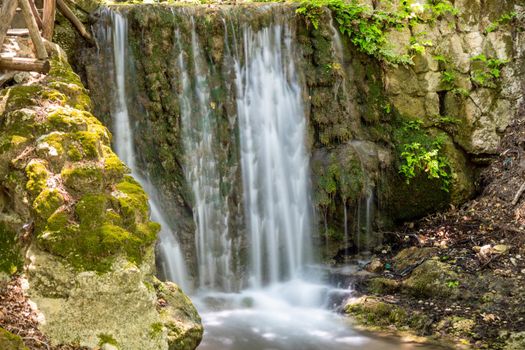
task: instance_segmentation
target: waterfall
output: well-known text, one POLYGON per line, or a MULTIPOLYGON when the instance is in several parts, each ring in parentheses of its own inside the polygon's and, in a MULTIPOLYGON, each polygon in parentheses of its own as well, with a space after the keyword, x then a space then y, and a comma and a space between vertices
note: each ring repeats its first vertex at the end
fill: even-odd
POLYGON ((236 73, 237 101, 241 146, 241 162, 244 192, 244 201, 251 251, 251 281, 253 286, 259 287, 266 283, 274 283, 287 278, 296 277, 305 263, 309 260, 310 233, 309 163, 305 145, 306 125, 303 104, 295 70, 291 34, 288 28, 280 24, 274 24, 255 32, 248 27, 244 28, 242 40, 244 51, 242 56, 238 53, 235 59, 236 73))
POLYGON ((221 195, 220 187, 222 180, 218 168, 220 164, 217 155, 218 144, 215 133, 218 128, 213 112, 207 78, 209 74, 206 62, 202 54, 192 17, 191 22, 191 46, 189 52, 185 52, 182 43, 180 30, 175 31, 176 44, 179 54, 177 58, 177 63, 180 70, 181 93, 179 94, 185 161, 184 169, 186 179, 191 187, 193 195, 193 214, 196 225, 195 240, 198 269, 199 287, 231 291, 236 283, 236 277, 232 266, 233 242, 229 232, 229 220, 230 216, 226 198, 221 195), (190 79, 188 65, 192 67, 193 75, 190 79), (186 62, 185 56, 193 58, 191 62, 186 62))
MULTIPOLYGON (((128 26, 127 19, 117 12, 111 11, 113 52, 114 60, 114 72, 115 90, 111 113, 113 124, 113 142, 116 153, 127 165, 131 170, 132 174, 141 184, 148 194, 152 220, 158 222, 161 226, 159 249, 162 256, 163 269, 168 279, 177 282, 182 289, 188 290, 189 286, 185 265, 184 257, 177 241, 162 213, 157 202, 157 197, 155 189, 147 177, 141 175, 137 170, 133 140, 133 131, 128 110, 126 84, 126 61, 128 57, 128 26)), ((109 38, 100 38, 104 40, 109 38)))
MULTIPOLYGON (((231 77, 231 108, 226 116, 233 135, 219 135, 221 112, 216 110, 210 84, 218 68, 211 63, 200 41, 192 11, 181 10, 184 20, 174 25, 172 62, 175 69, 172 84, 174 97, 178 102, 183 153, 181 159, 195 225, 194 236, 197 284, 198 289, 235 291, 244 285, 259 288, 298 277, 305 266, 312 261, 309 157, 306 148, 306 120, 302 96, 302 88, 295 65, 295 54, 293 33, 280 16, 263 28, 253 29, 248 25, 236 27, 228 16, 224 18, 225 71, 221 77, 221 88, 226 89, 225 84, 231 77), (237 163, 228 166, 219 155, 225 136, 233 140, 237 163), (240 183, 232 185, 230 173, 236 173, 240 183), (231 202, 239 204, 239 211, 231 212, 231 202), (225 189, 237 185, 240 190, 234 193, 225 189), (243 211, 243 218, 238 218, 243 211)), ((111 22, 115 88, 112 117, 115 150, 149 194, 152 217, 162 225, 159 245, 161 267, 167 278, 187 287, 185 264, 177 238, 171 231, 158 202, 159 197, 147 175, 137 169, 133 132, 127 100, 131 98, 126 90, 128 53, 128 24, 125 15, 109 10, 111 22)), ((180 15, 173 10, 174 19, 180 15)))

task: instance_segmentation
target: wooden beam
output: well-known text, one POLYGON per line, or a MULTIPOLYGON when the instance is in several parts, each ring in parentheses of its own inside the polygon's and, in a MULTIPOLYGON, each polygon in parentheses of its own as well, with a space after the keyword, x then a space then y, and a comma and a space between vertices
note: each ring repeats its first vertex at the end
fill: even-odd
POLYGON ((39 28, 41 31, 43 28, 43 23, 37 8, 36 8, 34 0, 30 0, 30 2, 31 10, 39 28))
POLYGON ((89 43, 92 45, 95 45, 95 41, 90 33, 86 29, 82 23, 75 15, 70 8, 69 8, 64 0, 57 0, 57 6, 60 11, 70 22, 77 30, 82 37, 89 43))
POLYGON ((7 36, 28 37, 29 35, 29 33, 28 29, 24 28, 18 28, 16 29, 9 29, 7 32, 7 36))
POLYGON ((22 9, 22 13, 24 17, 31 39, 35 47, 36 55, 37 59, 46 59, 48 56, 41 36, 35 19, 31 11, 29 0, 19 0, 22 9))
POLYGON ((16 11, 18 4, 18 0, 4 0, 2 8, 0 14, 0 52, 6 35, 16 11))
POLYGON ((50 68, 50 64, 48 60, 42 60, 31 58, 21 58, 11 57, 9 58, 0 58, 0 69, 4 70, 21 71, 31 71, 43 73, 45 74, 49 72, 50 68))
POLYGON ((53 36, 55 19, 56 5, 56 0, 44 0, 43 15, 43 37, 47 40, 51 41, 53 36))

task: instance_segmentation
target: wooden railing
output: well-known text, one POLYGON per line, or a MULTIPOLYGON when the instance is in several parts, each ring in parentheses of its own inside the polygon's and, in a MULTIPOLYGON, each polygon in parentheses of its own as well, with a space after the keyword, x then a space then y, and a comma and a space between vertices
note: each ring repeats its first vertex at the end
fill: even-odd
POLYGON ((85 40, 90 44, 94 44, 93 37, 71 10, 64 0, 43 0, 42 18, 38 9, 33 0, 3 0, 0 12, 0 47, 2 47, 7 35, 29 35, 34 46, 34 50, 35 58, 10 57, 0 56, 0 70, 35 71, 43 73, 47 73, 49 69, 48 55, 45 43, 47 41, 51 42, 53 37, 55 18, 57 8, 71 23, 85 40), (10 29, 18 7, 20 7, 26 28, 24 29, 10 29))

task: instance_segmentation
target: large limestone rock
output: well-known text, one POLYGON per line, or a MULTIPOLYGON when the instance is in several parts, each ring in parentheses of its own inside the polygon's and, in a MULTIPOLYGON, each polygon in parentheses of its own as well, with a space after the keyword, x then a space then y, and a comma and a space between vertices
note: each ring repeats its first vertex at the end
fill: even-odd
POLYGON ((21 269, 20 254, 23 246, 30 244, 26 257, 27 280, 26 291, 40 312, 40 328, 53 344, 78 344, 94 349, 100 346, 128 349, 164 350, 187 343, 185 349, 195 349, 202 336, 202 327, 197 313, 190 301, 179 289, 163 302, 173 312, 161 313, 156 287, 161 289, 164 284, 155 280, 154 251, 159 225, 150 221, 147 194, 129 174, 129 170, 110 149, 111 134, 89 111, 91 103, 86 91, 63 57, 54 55, 50 75, 0 91, 0 166, 3 210, 0 219, 2 239, 0 271, 11 273, 21 269), (179 335, 176 339, 171 334, 175 332, 179 335), (185 313, 177 314, 179 307, 185 313))

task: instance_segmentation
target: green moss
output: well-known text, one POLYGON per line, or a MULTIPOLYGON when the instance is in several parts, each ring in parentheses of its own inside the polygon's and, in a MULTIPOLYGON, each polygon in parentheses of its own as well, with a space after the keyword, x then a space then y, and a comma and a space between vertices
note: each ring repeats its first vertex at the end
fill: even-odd
POLYGON ((8 135, 10 136, 5 136, 0 138, 0 151, 3 152, 8 152, 12 150, 15 150, 22 146, 26 146, 25 145, 29 140, 25 137, 17 135, 8 135))
POLYGON ((78 269, 104 272, 110 269, 115 257, 122 253, 133 263, 140 264, 142 260, 143 250, 146 246, 153 244, 160 228, 158 224, 147 221, 133 222, 126 227, 124 218, 112 206, 118 203, 113 203, 107 195, 97 194, 85 194, 77 203, 74 211, 76 220, 73 220, 67 212, 61 211, 55 213, 48 219, 47 226, 38 237, 42 247, 52 253, 67 259, 71 265, 78 269))
POLYGON ((87 230, 95 228, 101 225, 105 220, 105 216, 108 200, 106 196, 102 194, 87 194, 80 199, 77 203, 75 209, 75 213, 79 220, 79 222, 82 228, 87 230))
POLYGON ((28 181, 26 184, 26 188, 33 196, 37 196, 46 186, 46 184, 49 174, 45 165, 43 162, 35 159, 32 159, 26 167, 25 170, 28 181))
POLYGON ((128 175, 122 181, 115 186, 118 191, 116 197, 120 205, 125 224, 129 227, 132 226, 137 222, 143 222, 147 220, 149 214, 148 199, 147 195, 142 188, 139 183, 135 181, 132 177, 128 175))
POLYGON ((408 316, 405 310, 395 305, 386 303, 373 298, 367 298, 354 303, 348 304, 345 309, 345 311, 355 317, 359 322, 367 325, 380 326, 385 327, 391 325, 402 325, 406 323, 408 316))
POLYGON ((152 339, 154 339, 160 336, 162 333, 164 329, 164 325, 162 323, 158 322, 150 325, 150 334, 149 334, 152 339))
POLYGON ((83 131, 87 130, 87 125, 89 113, 81 110, 78 110, 65 107, 58 107, 48 114, 48 118, 47 118, 49 125, 52 130, 69 132, 74 131, 83 131))
POLYGON ((118 347, 119 345, 118 343, 112 335, 106 334, 98 334, 99 342, 99 344, 97 345, 101 346, 105 344, 109 344, 118 347))
POLYGON ((103 171, 97 164, 81 163, 77 163, 67 168, 64 168, 61 173, 62 178, 67 187, 79 193, 94 193, 102 191, 103 187, 103 171))
POLYGON ((436 259, 431 259, 426 261, 416 268, 413 271, 408 279, 403 284, 403 289, 410 294, 419 298, 453 298, 458 296, 458 289, 455 283, 449 283, 454 281, 458 281, 458 275, 454 272, 448 264, 441 262, 436 259))
POLYGON ((363 297, 350 303, 346 306, 345 311, 356 319, 360 323, 365 325, 382 329, 393 326, 399 330, 405 330, 410 329, 420 333, 424 332, 431 322, 425 315, 417 312, 408 313, 405 309, 399 306, 385 302, 373 297, 363 297))
POLYGON ((24 344, 24 343, 21 337, 14 334, 0 327, 0 349, 5 350, 29 350, 24 344))
POLYGON ((120 181, 125 173, 129 172, 129 169, 127 167, 113 151, 107 146, 103 146, 102 148, 104 159, 104 172, 107 179, 113 181, 120 181))
POLYGON ((38 195, 33 203, 33 207, 36 212, 41 219, 47 220, 58 208, 64 204, 64 198, 57 189, 50 189, 46 188, 38 195))
MULTIPOLYGON (((56 151, 57 155, 62 155, 64 152, 64 145, 67 144, 68 135, 66 133, 60 132, 52 132, 39 138, 38 143, 40 147, 44 146, 45 142, 46 143, 51 147, 53 147, 56 151)), ((45 147, 43 148, 47 148, 49 147, 45 147)))
POLYGON ((5 273, 12 274, 16 273, 17 271, 21 271, 22 265, 22 258, 17 238, 17 233, 11 228, 3 222, 0 222, 0 271, 5 273))
POLYGON ((32 106, 38 105, 41 93, 45 88, 41 85, 36 84, 32 85, 17 85, 11 88, 6 90, 5 101, 5 111, 10 111, 18 109, 25 108, 32 106))
POLYGON ((99 135, 93 132, 87 131, 80 131, 73 134, 73 138, 81 143, 82 149, 86 157, 93 159, 98 158, 99 154, 100 140, 99 135))
POLYGON ((66 95, 54 89, 48 90, 47 89, 40 92, 40 99, 45 100, 47 104, 48 103, 62 105, 62 106, 67 104, 68 99, 66 95))
POLYGON ((46 126, 38 121, 38 117, 36 112, 30 109, 24 108, 9 112, 3 114, 2 130, 5 136, 12 135, 20 135, 24 137, 31 138, 40 133, 40 131, 46 126))

